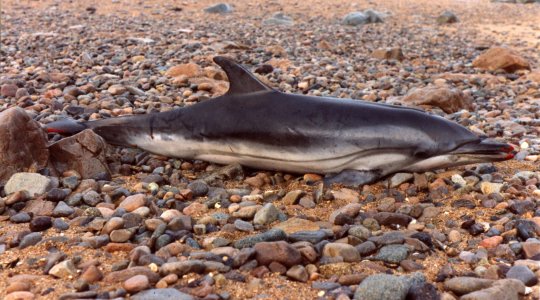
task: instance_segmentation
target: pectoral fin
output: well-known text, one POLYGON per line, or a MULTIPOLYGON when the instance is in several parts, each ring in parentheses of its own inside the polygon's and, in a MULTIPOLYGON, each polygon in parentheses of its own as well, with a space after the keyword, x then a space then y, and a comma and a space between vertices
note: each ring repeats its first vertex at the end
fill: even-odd
POLYGON ((372 171, 346 170, 343 170, 342 172, 335 174, 328 174, 324 179, 324 184, 327 186, 331 185, 335 183, 344 185, 350 187, 357 187, 361 185, 372 183, 380 179, 381 177, 380 171, 376 170, 372 171))

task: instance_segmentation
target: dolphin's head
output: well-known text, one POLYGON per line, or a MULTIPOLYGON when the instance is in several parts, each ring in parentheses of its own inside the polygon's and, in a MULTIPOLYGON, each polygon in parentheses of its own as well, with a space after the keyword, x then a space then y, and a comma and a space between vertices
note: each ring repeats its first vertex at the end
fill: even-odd
POLYGON ((446 153, 442 153, 416 162, 406 168, 407 171, 416 172, 423 172, 436 169, 452 167, 470 164, 478 163, 502 161, 512 159, 516 152, 513 146, 503 143, 494 142, 487 140, 482 140, 478 140, 465 143, 446 153))

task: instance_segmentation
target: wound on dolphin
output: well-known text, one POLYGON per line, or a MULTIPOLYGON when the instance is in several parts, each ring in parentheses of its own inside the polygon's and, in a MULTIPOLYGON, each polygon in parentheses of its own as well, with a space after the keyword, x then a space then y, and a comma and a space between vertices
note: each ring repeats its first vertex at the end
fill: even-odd
POLYGON ((61 120, 45 125, 48 131, 68 135, 90 128, 111 144, 123 146, 137 147, 159 155, 189 159, 198 159, 220 164, 238 163, 253 168, 300 173, 310 172, 325 174, 325 183, 340 183, 351 186, 373 183, 390 174, 398 172, 419 172, 476 163, 501 161, 513 158, 515 151, 511 145, 493 141, 479 137, 461 125, 417 109, 355 100, 282 93, 264 84, 245 68, 229 58, 218 56, 213 59, 227 74, 230 84, 228 92, 214 99, 166 112, 113 118, 84 122, 61 120))

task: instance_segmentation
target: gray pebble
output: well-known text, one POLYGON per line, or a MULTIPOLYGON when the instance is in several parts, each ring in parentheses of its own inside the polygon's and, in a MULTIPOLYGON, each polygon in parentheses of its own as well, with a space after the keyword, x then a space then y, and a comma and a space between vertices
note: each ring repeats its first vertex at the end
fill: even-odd
POLYGON ((35 245, 42 240, 42 234, 39 232, 33 232, 24 236, 19 244, 19 249, 23 249, 28 247, 31 246, 35 245))

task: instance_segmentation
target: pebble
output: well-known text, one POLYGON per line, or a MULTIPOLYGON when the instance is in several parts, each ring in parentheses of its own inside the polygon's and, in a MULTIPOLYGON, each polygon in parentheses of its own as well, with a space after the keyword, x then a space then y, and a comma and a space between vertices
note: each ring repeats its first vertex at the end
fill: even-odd
POLYGON ((48 273, 58 278, 66 279, 69 278, 71 279, 77 275, 77 271, 72 261, 70 260, 65 260, 55 265, 50 269, 48 273))
POLYGON ((243 221, 239 219, 237 219, 236 221, 235 219, 234 225, 237 230, 246 232, 250 232, 254 231, 254 229, 253 225, 249 222, 243 221))
POLYGON ((279 25, 290 26, 294 25, 294 22, 292 18, 288 16, 281 12, 280 12, 273 14, 270 18, 263 20, 263 25, 269 26, 270 25, 279 25))
POLYGON ((353 246, 348 244, 340 243, 327 243, 324 247, 323 251, 323 255, 329 257, 342 257, 344 262, 356 262, 360 260, 360 256, 357 249, 353 246))
POLYGON ((30 221, 31 220, 31 216, 27 213, 25 212, 21 212, 14 215, 9 218, 11 222, 16 223, 26 223, 30 221))
POLYGON ((286 275, 294 280, 302 282, 307 282, 309 278, 308 272, 306 270, 303 265, 296 265, 292 267, 286 272, 286 275))
POLYGON ((279 216, 280 212, 272 203, 268 203, 258 210, 254 216, 253 221, 254 224, 263 225, 269 224, 277 220, 279 216))
POLYGON ((399 263, 407 258, 409 253, 409 248, 404 245, 388 245, 381 248, 374 258, 382 261, 395 264, 399 264, 399 263))
POLYGON ((131 299, 136 300, 195 300, 194 296, 181 292, 174 288, 165 288, 163 289, 151 289, 144 291, 138 293, 132 296, 131 295, 131 299))
POLYGON ((280 229, 272 229, 262 233, 251 236, 238 240, 234 243, 234 247, 237 248, 253 247, 255 245, 260 242, 264 242, 275 241, 285 240, 287 237, 284 231, 280 229))
POLYGON ((470 293, 479 290, 487 288, 492 286, 494 281, 489 279, 485 279, 472 277, 455 277, 448 280, 444 283, 446 289, 450 290, 458 295, 462 295, 470 293))
POLYGON ((458 18, 457 17, 453 12, 449 11, 446 11, 439 15, 436 20, 438 24, 449 24, 458 22, 458 18))
POLYGON ((308 242, 312 244, 316 244, 328 237, 328 233, 325 231, 321 230, 318 230, 314 231, 298 231, 288 235, 288 239, 291 241, 295 242, 302 241, 308 242))
POLYGON ((75 210, 64 202, 62 201, 60 201, 56 206, 53 211, 52 214, 54 217, 67 217, 71 215, 75 212, 75 210))
POLYGON ((186 187, 191 190, 194 197, 198 197, 205 196, 208 192, 209 188, 207 184, 203 181, 201 180, 197 180, 192 182, 186 187))
POLYGON ((119 208, 123 208, 124 209, 128 212, 132 212, 137 209, 145 205, 146 202, 144 194, 136 194, 126 197, 118 206, 119 208))
POLYGON ((29 247, 29 246, 33 246, 35 245, 42 240, 42 234, 39 232, 33 232, 24 236, 19 244, 19 249, 23 249, 29 247))
POLYGON ((519 280, 525 284, 527 286, 532 286, 538 283, 538 279, 536 275, 526 266, 522 266, 518 265, 516 266, 512 266, 508 271, 506 274, 506 278, 511 279, 515 279, 519 280))
POLYGON ((147 289, 150 285, 148 278, 144 275, 136 275, 132 277, 123 282, 123 286, 126 291, 131 294, 147 289))
POLYGON ((410 286, 409 282, 406 278, 384 274, 376 274, 368 277, 361 282, 354 294, 354 299, 371 300, 382 300, 405 299, 410 286))
POLYGON ((30 230, 34 232, 47 230, 48 229, 52 227, 52 218, 47 216, 38 216, 33 218, 29 225, 30 230))
POLYGON ((210 13, 215 13, 222 14, 231 13, 233 10, 232 6, 230 4, 226 3, 221 3, 210 6, 204 9, 205 12, 210 13))
POLYGON ((25 291, 16 291, 8 294, 2 299, 7 300, 32 300, 36 298, 35 294, 31 293, 33 292, 25 291))
POLYGON ((302 261, 302 257, 299 251, 286 242, 282 241, 278 241, 276 242, 261 242, 257 243, 254 247, 255 253, 255 257, 257 261, 260 265, 268 265, 272 262, 277 262, 287 267, 290 267, 298 264, 302 261))

